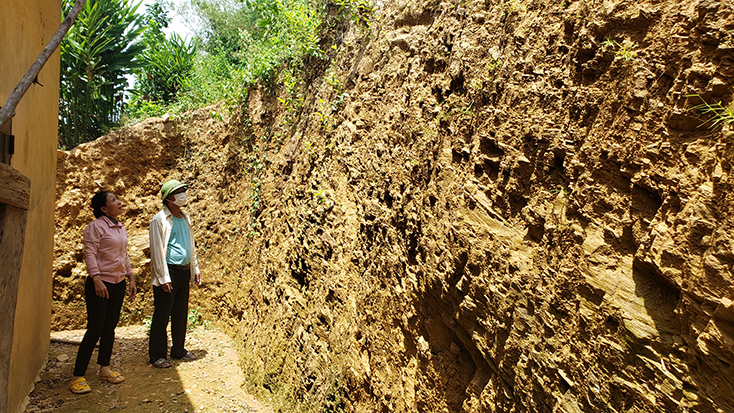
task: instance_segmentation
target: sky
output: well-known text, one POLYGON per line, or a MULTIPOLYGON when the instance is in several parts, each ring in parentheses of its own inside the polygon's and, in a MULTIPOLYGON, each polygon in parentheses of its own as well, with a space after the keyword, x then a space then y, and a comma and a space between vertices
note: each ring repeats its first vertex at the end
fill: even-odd
MULTIPOLYGON (((185 40, 193 38, 194 30, 190 23, 186 21, 186 19, 178 13, 177 9, 182 9, 185 5, 189 3, 189 0, 163 0, 167 3, 170 3, 172 7, 166 7, 169 11, 168 15, 171 20, 168 28, 163 31, 167 34, 176 33, 185 40)), ((138 9, 138 13, 143 14, 146 9, 146 5, 152 5, 156 0, 143 0, 142 3, 138 9)))

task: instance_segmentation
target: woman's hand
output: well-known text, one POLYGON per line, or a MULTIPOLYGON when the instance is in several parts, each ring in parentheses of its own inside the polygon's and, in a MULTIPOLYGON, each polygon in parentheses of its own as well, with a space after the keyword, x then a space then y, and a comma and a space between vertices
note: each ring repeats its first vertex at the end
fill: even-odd
POLYGON ((134 299, 135 296, 137 291, 134 274, 130 276, 129 293, 129 297, 130 299, 134 299))
POLYGON ((94 284, 95 292, 97 296, 107 299, 109 299, 109 293, 106 287, 106 286, 99 275, 96 275, 92 277, 94 284))

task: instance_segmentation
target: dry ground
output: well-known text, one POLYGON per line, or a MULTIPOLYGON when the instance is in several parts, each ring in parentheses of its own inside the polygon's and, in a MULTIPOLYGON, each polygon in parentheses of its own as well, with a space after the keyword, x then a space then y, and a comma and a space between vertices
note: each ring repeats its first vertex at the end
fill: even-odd
POLYGON ((192 362, 173 362, 173 367, 168 369, 156 369, 147 363, 147 331, 145 326, 118 327, 111 366, 126 377, 125 382, 115 385, 100 381, 97 377, 96 349, 86 375, 93 392, 83 395, 72 394, 68 388, 78 345, 61 343, 54 340, 80 341, 85 330, 75 330, 52 333, 52 340, 47 365, 40 374, 40 379, 30 396, 26 412, 101 412, 121 409, 136 412, 273 412, 271 407, 258 401, 241 388, 244 376, 237 362, 237 354, 234 344, 230 338, 216 329, 199 326, 187 335, 187 349, 197 354, 198 359, 192 362))

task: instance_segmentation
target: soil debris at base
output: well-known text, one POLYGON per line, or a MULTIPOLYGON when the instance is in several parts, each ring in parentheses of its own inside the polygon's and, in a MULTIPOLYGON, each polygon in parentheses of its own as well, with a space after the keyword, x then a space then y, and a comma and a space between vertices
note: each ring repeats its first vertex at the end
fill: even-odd
POLYGON ((53 332, 51 338, 52 342, 48 360, 30 397, 25 412, 95 412, 117 410, 124 410, 132 412, 190 412, 272 413, 273 409, 267 404, 259 401, 242 389, 245 379, 237 363, 238 357, 235 345, 227 335, 213 328, 197 327, 187 335, 187 348, 198 356, 197 360, 186 362, 172 360, 173 367, 165 369, 154 368, 148 363, 147 350, 148 336, 146 327, 139 325, 117 328, 111 367, 125 376, 125 381, 117 385, 100 381, 97 376, 96 349, 85 376, 92 389, 92 393, 77 395, 70 392, 69 388, 78 345, 69 343, 81 341, 85 330, 76 330, 53 332))

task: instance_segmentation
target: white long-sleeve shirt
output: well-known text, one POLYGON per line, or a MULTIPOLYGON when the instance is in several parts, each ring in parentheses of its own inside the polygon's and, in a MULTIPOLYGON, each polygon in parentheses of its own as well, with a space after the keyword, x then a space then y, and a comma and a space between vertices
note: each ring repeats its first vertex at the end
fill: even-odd
MULTIPOLYGON (((166 261, 168 241, 170 237, 173 221, 173 216, 166 205, 162 210, 155 215, 151 221, 149 229, 150 250, 151 258, 151 281, 153 286, 158 286, 171 282, 171 280, 166 261)), ((185 212, 181 211, 189 229, 191 257, 190 263, 191 281, 194 281, 195 275, 200 273, 197 258, 195 244, 190 217, 185 212)))

